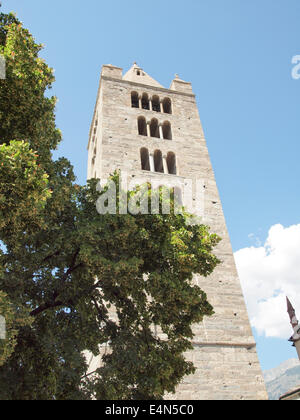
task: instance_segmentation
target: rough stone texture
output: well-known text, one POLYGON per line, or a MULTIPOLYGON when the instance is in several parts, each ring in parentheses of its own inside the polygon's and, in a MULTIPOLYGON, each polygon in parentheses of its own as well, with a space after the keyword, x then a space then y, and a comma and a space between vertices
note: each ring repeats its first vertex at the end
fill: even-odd
POLYGON ((186 378, 178 388, 175 395, 166 395, 170 399, 268 399, 243 296, 235 265, 234 259, 217 188, 195 99, 190 83, 185 82, 176 77, 171 84, 171 90, 143 83, 143 77, 130 75, 130 80, 122 79, 122 70, 112 66, 104 66, 102 72, 88 148, 88 178, 95 177, 106 179, 116 169, 127 171, 129 175, 154 178, 159 175, 141 170, 140 148, 146 147, 150 153, 160 149, 164 157, 169 151, 176 154, 177 175, 159 174, 167 180, 175 180, 183 185, 185 179, 203 180, 204 196, 204 223, 223 238, 215 253, 223 262, 209 278, 195 277, 195 282, 206 292, 215 312, 213 317, 205 319, 202 324, 194 326, 194 351, 187 356, 194 362, 197 369, 195 374, 186 378), (172 102, 172 115, 131 107, 131 92, 136 92, 140 95, 147 93, 150 98, 154 95, 158 95, 160 99, 170 98, 172 102), (147 122, 156 117, 160 123, 170 121, 172 130, 172 141, 138 135, 138 116, 144 116, 147 122))

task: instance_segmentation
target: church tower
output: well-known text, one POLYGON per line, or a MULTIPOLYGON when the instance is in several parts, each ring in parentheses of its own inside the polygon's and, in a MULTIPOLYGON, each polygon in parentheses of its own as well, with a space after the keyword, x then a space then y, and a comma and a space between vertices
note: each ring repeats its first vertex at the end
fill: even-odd
MULTIPOLYGON (((203 203, 203 223, 211 227, 211 232, 217 233, 222 239, 215 252, 222 262, 208 279, 195 275, 195 282, 206 292, 215 312, 214 317, 206 318, 201 324, 193 326, 195 335, 193 342, 194 350, 186 355, 188 359, 192 360, 197 370, 195 374, 185 378, 175 394, 165 398, 204 400, 209 399, 268 399, 244 300, 236 269, 232 250, 224 218, 221 204, 199 116, 195 97, 191 84, 182 80, 176 75, 169 89, 164 88, 135 63, 123 77, 122 69, 111 65, 103 65, 96 104, 90 132, 88 148, 88 178, 107 179, 115 169, 120 169, 132 176, 165 179, 167 183, 174 181, 183 190, 187 180, 191 180, 195 186, 201 180, 203 203)), ((91 360, 91 369, 96 368, 100 360, 91 360)), ((196 187, 192 188, 193 201, 195 202, 196 187)))

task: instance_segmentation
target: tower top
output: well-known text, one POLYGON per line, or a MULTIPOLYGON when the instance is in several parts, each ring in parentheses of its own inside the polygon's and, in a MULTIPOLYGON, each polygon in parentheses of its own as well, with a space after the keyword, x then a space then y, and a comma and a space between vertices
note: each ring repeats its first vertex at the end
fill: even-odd
MULTIPOLYGON (((108 77, 129 82, 135 83, 152 87, 156 88, 165 89, 166 88, 153 78, 147 73, 135 62, 134 62, 130 69, 126 73, 123 77, 122 68, 111 65, 113 64, 103 65, 102 68, 101 76, 108 77)), ((183 80, 176 74, 173 80, 169 89, 170 90, 186 94, 193 95, 192 84, 183 80)))
POLYGON ((163 88, 163 86, 150 76, 139 66, 138 66, 136 62, 134 62, 132 66, 127 73, 123 76, 123 80, 129 81, 131 82, 140 83, 146 85, 155 86, 153 87, 163 88))

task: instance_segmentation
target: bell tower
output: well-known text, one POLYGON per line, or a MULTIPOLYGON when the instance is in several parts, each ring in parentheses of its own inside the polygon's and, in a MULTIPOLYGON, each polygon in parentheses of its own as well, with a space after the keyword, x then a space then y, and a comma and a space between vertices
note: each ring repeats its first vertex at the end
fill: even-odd
MULTIPOLYGON (((107 179, 116 168, 136 177, 157 178, 176 183, 183 192, 188 179, 195 185, 200 181, 203 209, 203 223, 211 226, 211 231, 216 233, 223 239, 215 251, 222 262, 208 279, 195 275, 194 281, 207 293, 209 302, 214 306, 215 315, 194 326, 193 350, 185 356, 195 364, 196 373, 185 378, 179 386, 175 395, 167 395, 166 398, 203 400, 210 399, 268 399, 244 300, 236 268, 219 196, 191 83, 182 80, 176 75, 169 89, 165 88, 135 63, 123 77, 122 69, 111 65, 103 65, 94 114, 90 131, 88 150, 88 178, 107 179)), ((192 187, 193 202, 196 202, 196 188, 192 187)), ((92 360, 90 368, 96 367, 99 360, 92 360)))

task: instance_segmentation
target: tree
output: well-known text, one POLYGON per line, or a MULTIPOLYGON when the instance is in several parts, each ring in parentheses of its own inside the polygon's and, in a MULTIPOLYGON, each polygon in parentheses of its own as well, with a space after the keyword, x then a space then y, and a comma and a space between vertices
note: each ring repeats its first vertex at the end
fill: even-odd
MULTIPOLYGON (((7 341, 5 362, 0 368, 0 399, 161 399, 165 392, 173 392, 183 376, 193 372, 194 366, 185 360, 183 353, 192 347, 192 324, 212 314, 213 310, 204 292, 192 282, 194 274, 208 276, 219 262, 212 250, 219 240, 206 226, 189 224, 187 214, 148 215, 138 214, 98 214, 95 202, 106 192, 96 190, 97 180, 90 180, 85 187, 76 185, 72 167, 66 159, 52 160, 51 152, 59 143, 61 136, 55 125, 55 98, 46 98, 45 93, 54 81, 51 69, 38 57, 40 47, 14 16, 1 14, 0 19, 0 52, 6 59, 7 68, 6 80, 0 82, 0 158, 5 166, 2 172, 0 166, 0 239, 2 243, 0 285, 1 295, 8 305, 4 311, 21 322, 14 324, 13 341, 8 353, 7 341), (110 351, 103 358, 103 365, 93 375, 88 375, 84 350, 99 355, 99 345, 109 343, 110 351), (156 335, 154 330, 159 329, 165 336, 156 335), (118 320, 110 316, 113 310, 118 320)), ((120 208, 124 195, 115 197, 116 211, 120 208)), ((119 186, 119 176, 116 172, 111 178, 119 186)), ((136 192, 125 194, 125 200, 130 200, 136 192)), ((174 208, 174 196, 169 201, 174 208)))
MULTIPOLYGON (((8 146, 4 144, 0 145, 0 236, 3 241, 6 238, 12 238, 14 232, 19 231, 24 231, 28 224, 35 224, 39 222, 38 211, 43 208, 45 202, 50 195, 50 191, 47 188, 47 175, 36 162, 36 156, 30 149, 28 143, 12 141, 8 146)), ((12 353, 16 344, 16 339, 19 327, 31 324, 27 308, 19 306, 15 308, 9 301, 7 295, 0 291, 0 314, 5 317, 6 323, 6 340, 0 340, 0 367, 12 353)), ((0 249, 0 275, 2 278, 5 266, 1 265, 3 255, 0 249)))
POLYGON ((46 253, 47 244, 42 245, 44 240, 52 240, 47 235, 47 227, 51 220, 56 219, 53 229, 58 229, 59 213, 69 205, 74 189, 74 177, 71 166, 65 159, 54 162, 51 156, 51 149, 55 149, 62 136, 55 125, 55 116, 54 111, 56 99, 45 97, 46 88, 50 88, 54 78, 51 70, 38 56, 41 46, 36 44, 29 33, 12 14, 8 15, 0 14, 0 53, 6 60, 6 79, 0 82, 0 172, 0 237, 2 250, 0 254, 0 282, 2 309, 2 314, 12 321, 7 322, 8 337, 0 348, 2 359, 7 358, 8 353, 15 349, 13 355, 1 369, 0 398, 52 398, 55 393, 52 385, 55 372, 46 360, 41 359, 41 366, 45 361, 45 369, 42 365, 41 374, 45 371, 43 380, 38 381, 38 342, 36 348, 32 346, 34 338, 39 342, 38 331, 41 336, 48 334, 46 330, 39 329, 35 323, 23 317, 20 323, 20 314, 27 314, 43 299, 46 289, 39 285, 33 270, 38 271, 39 254, 35 257, 30 250, 31 242, 46 253), (49 384, 49 393, 43 391, 49 384), (56 193, 51 194, 54 188, 56 193), (35 367, 31 365, 32 360, 35 367))

